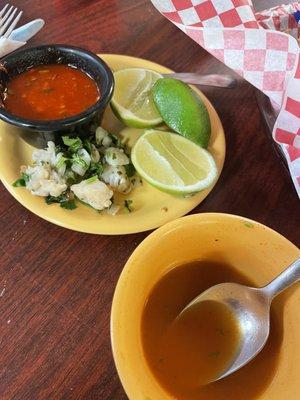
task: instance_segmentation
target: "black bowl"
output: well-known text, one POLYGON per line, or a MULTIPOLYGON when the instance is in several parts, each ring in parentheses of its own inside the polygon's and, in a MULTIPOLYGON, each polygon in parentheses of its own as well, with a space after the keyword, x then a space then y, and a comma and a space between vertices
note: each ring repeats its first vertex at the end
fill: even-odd
POLYGON ((54 64, 66 64, 77 68, 88 74, 95 82, 100 92, 100 99, 93 105, 80 114, 70 117, 62 119, 46 121, 26 119, 12 114, 3 107, 0 108, 0 119, 16 126, 22 129, 21 135, 25 141, 34 146, 40 148, 45 147, 48 141, 51 140, 59 144, 63 135, 86 137, 100 124, 104 111, 112 96, 114 87, 114 80, 112 72, 105 62, 93 53, 80 48, 64 45, 44 45, 14 52, 4 57, 1 62, 7 71, 7 78, 8 80, 17 75, 24 72, 32 67, 39 65, 54 64))

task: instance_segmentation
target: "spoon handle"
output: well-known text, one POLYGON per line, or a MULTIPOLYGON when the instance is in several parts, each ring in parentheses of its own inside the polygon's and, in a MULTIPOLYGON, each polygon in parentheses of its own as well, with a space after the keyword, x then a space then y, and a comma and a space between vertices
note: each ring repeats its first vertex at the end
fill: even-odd
POLYGON ((280 293, 295 283, 300 280, 300 258, 298 258, 277 277, 266 286, 263 289, 266 295, 268 295, 271 300, 280 293))
POLYGON ((173 73, 163 74, 164 77, 169 77, 181 80, 183 82, 190 84, 194 84, 211 86, 218 87, 231 88, 235 87, 237 82, 235 78, 229 75, 212 74, 208 75, 196 73, 185 73, 173 73))

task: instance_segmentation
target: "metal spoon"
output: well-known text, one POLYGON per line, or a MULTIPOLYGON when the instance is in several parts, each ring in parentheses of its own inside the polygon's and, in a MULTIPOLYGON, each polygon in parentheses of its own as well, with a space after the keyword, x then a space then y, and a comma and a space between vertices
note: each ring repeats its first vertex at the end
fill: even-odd
POLYGON ((237 82, 235 78, 234 78, 229 75, 223 75, 215 74, 205 75, 197 73, 187 73, 181 72, 183 73, 175 73, 163 74, 164 77, 169 77, 177 79, 189 84, 194 84, 212 86, 216 87, 231 88, 235 87, 237 82))
POLYGON ((189 303, 179 315, 179 317, 189 308, 200 302, 209 300, 221 302, 230 308, 237 320, 240 327, 241 335, 241 344, 235 358, 230 366, 219 376, 214 380, 218 380, 225 377, 244 366, 251 360, 261 351, 265 344, 269 335, 270 323, 270 306, 273 298, 286 289, 300 280, 300 257, 272 281, 268 285, 261 288, 254 288, 234 283, 222 283, 209 288, 189 303))

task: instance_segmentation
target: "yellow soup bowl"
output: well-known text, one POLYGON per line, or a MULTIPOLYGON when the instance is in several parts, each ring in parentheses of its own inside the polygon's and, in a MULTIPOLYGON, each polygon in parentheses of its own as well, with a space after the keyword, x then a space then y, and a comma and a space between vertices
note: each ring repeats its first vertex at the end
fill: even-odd
MULTIPOLYGON (((161 386, 149 368, 143 352, 141 332, 141 322, 145 303, 151 290, 164 274, 174 267, 194 260, 201 259, 229 264, 248 278, 258 286, 263 286, 277 275, 300 255, 300 250, 285 238, 271 229, 256 222, 237 216, 226 214, 208 213, 188 216, 173 221, 160 228, 147 237, 135 250, 126 264, 118 282, 114 296, 111 315, 111 336, 113 353, 117 369, 124 388, 130 400, 170 400, 175 398, 161 386)), ((232 387, 232 399, 245 400, 299 400, 300 396, 300 287, 298 283, 276 299, 274 308, 281 331, 281 342, 275 352, 279 353, 275 371, 268 371, 267 384, 259 391, 252 390, 251 394, 247 393, 247 384, 244 388, 245 396, 235 397, 235 387, 232 387)), ((263 372, 259 371, 250 378, 258 384, 263 372)), ((215 397, 208 397, 208 400, 223 399, 222 394, 215 397)))

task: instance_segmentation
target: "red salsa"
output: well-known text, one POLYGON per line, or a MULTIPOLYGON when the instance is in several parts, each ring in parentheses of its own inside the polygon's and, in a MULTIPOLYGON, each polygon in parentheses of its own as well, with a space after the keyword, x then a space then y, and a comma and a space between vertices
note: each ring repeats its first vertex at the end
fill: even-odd
POLYGON ((13 114, 27 119, 40 120, 53 120, 65 118, 73 116, 82 112, 94 104, 101 97, 97 86, 93 79, 80 70, 64 65, 42 65, 30 69, 23 73, 16 76, 8 83, 7 88, 6 97, 4 103, 5 108, 13 114))

